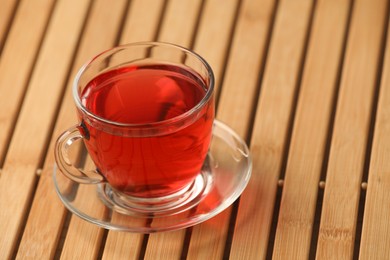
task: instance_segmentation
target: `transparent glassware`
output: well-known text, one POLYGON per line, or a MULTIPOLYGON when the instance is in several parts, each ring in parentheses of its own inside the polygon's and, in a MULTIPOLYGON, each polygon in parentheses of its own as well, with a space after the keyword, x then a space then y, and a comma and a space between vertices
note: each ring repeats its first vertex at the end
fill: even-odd
POLYGON ((118 211, 113 207, 108 206, 105 197, 105 184, 80 184, 67 178, 55 168, 53 176, 56 191, 64 205, 74 214, 87 221, 107 229, 144 233, 149 233, 182 229, 205 221, 219 214, 233 203, 241 194, 245 188, 250 178, 252 169, 252 162, 248 147, 242 139, 227 125, 215 120, 213 130, 213 136, 209 152, 202 170, 202 177, 205 182, 205 188, 193 199, 180 207, 158 214, 144 213, 137 211, 131 213, 118 211), (91 207, 92 202, 95 206, 91 207))

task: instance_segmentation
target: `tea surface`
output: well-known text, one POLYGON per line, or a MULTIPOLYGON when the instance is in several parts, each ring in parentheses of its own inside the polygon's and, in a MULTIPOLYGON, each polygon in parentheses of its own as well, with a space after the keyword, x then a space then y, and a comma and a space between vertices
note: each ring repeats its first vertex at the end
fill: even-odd
MULTIPOLYGON (((199 172, 208 150, 211 137, 211 131, 214 114, 214 100, 202 108, 200 117, 188 126, 166 135, 138 137, 129 137, 111 134, 91 126, 84 122, 89 132, 89 140, 85 141, 88 150, 98 169, 113 187, 130 195, 144 197, 157 197, 175 192, 192 181, 199 172)), ((190 110, 200 102, 206 93, 205 85, 199 76, 180 67, 163 65, 151 65, 143 67, 132 66, 109 71, 99 75, 88 84, 83 91, 81 98, 83 104, 89 111, 98 116, 111 121, 130 124, 144 124, 163 121, 180 115, 190 110)))

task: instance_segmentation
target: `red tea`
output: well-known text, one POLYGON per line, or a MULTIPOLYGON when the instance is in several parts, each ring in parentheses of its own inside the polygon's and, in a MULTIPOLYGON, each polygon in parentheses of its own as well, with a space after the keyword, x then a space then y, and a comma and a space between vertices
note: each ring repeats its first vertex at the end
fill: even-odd
MULTIPOLYGON (((208 149, 211 137, 211 131, 214 115, 214 100, 203 106, 195 119, 189 125, 166 134, 147 135, 140 137, 135 137, 118 134, 90 125, 87 120, 83 120, 88 134, 85 142, 88 150, 98 169, 112 186, 118 190, 127 194, 142 197, 156 197, 169 194, 179 190, 192 181, 200 171, 208 149)), ((81 101, 88 111, 106 120, 124 124, 150 124, 159 122, 163 125, 164 121, 175 118, 192 109, 205 97, 208 87, 204 80, 197 74, 182 67, 167 65, 149 65, 145 66, 131 66, 114 69, 99 75, 86 86, 81 94, 81 101)))

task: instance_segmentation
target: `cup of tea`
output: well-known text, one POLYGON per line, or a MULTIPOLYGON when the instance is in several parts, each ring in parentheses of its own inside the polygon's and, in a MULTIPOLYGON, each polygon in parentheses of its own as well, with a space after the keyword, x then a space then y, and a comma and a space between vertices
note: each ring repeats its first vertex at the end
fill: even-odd
POLYGON ((155 212, 167 210, 185 202, 187 194, 193 188, 205 162, 211 139, 215 111, 214 92, 214 78, 212 69, 202 57, 187 49, 173 44, 153 42, 144 42, 115 47, 98 55, 86 63, 76 75, 73 86, 73 96, 77 112, 79 123, 69 128, 58 138, 55 148, 56 163, 60 171, 71 180, 81 183, 99 184, 104 186, 104 194, 109 197, 114 208, 118 208, 125 212, 136 210, 143 212, 155 212), (74 166, 68 156, 70 146, 80 138, 84 143, 89 155, 97 168, 87 171, 74 166))

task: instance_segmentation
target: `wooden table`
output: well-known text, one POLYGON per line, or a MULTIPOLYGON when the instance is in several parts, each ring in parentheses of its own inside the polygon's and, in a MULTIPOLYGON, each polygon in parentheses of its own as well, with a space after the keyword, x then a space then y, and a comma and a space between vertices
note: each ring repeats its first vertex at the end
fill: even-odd
POLYGON ((390 259, 390 62, 389 1, 381 0, 172 0, 0 0, 0 259, 45 259, 49 258, 78 259, 227 259, 315 259, 390 259), (77 121, 71 93, 71 81, 82 64, 94 55, 115 45, 146 40, 172 42, 189 48, 202 55, 213 67, 217 81, 217 118, 232 127, 250 146, 253 159, 253 174, 247 189, 234 205, 210 220, 188 229, 171 232, 140 234, 104 230, 73 215, 65 209, 55 192, 52 178, 54 162, 53 145, 58 135, 77 121))

